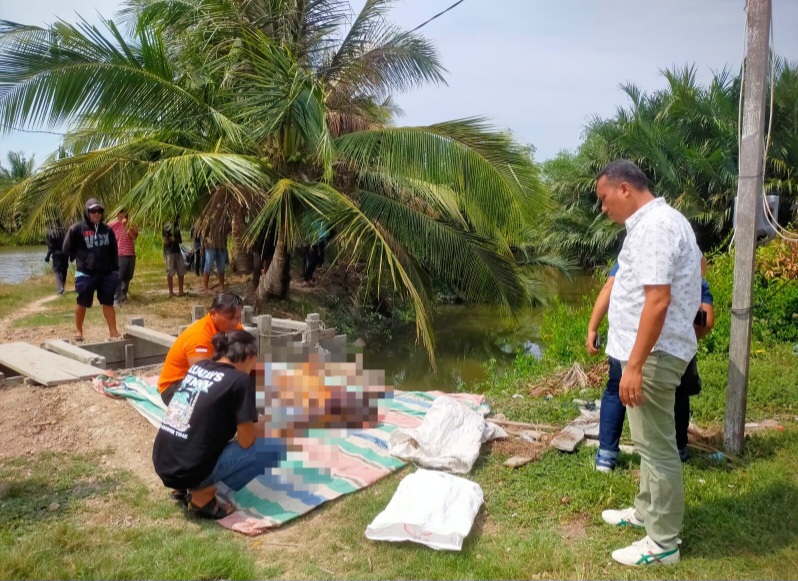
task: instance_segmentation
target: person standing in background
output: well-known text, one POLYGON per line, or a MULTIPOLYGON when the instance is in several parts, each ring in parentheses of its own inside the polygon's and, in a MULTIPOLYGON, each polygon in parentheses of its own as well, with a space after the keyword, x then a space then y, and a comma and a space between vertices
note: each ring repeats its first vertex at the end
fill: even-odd
POLYGON ((312 225, 312 243, 305 247, 305 256, 303 272, 303 279, 304 285, 309 286, 314 283, 314 273, 319 266, 324 264, 326 245, 330 237, 330 233, 326 223, 322 220, 315 220, 312 225))
MULTIPOLYGON (((626 410, 620 399, 619 386, 622 374, 620 362, 609 356, 609 375, 601 401, 600 415, 599 447, 595 459, 596 471, 607 473, 612 472, 616 467, 626 410)), ((674 411, 675 419, 677 448, 682 462, 688 459, 688 432, 690 417, 690 396, 699 394, 701 387, 701 381, 698 371, 695 355, 690 362, 676 390, 674 411)), ((591 355, 599 354, 598 329, 609 308, 610 297, 618 266, 617 262, 609 272, 607 280, 595 302, 588 328, 588 336, 586 342, 587 351, 591 355)), ((702 278, 701 297, 701 306, 694 327, 697 339, 702 339, 713 329, 715 319, 712 295, 707 280, 702 278)), ((706 259, 702 258, 702 277, 706 271, 707 266, 706 259)))
POLYGON ((202 239, 200 232, 199 221, 190 229, 190 234, 193 240, 193 259, 192 264, 193 270, 196 276, 200 276, 200 274, 203 270, 204 262, 204 253, 202 247, 202 239))
POLYGON ((119 260, 119 276, 120 280, 115 293, 114 302, 114 307, 118 307, 124 302, 128 300, 129 285, 134 276, 136 262, 135 245, 135 241, 138 236, 138 228, 129 224, 128 213, 123 207, 117 214, 116 218, 109 222, 108 225, 114 232, 117 240, 119 260))
POLYGON ((113 305, 115 292, 118 282, 118 259, 117 244, 114 232, 103 222, 104 208, 98 200, 91 198, 85 203, 84 219, 70 227, 65 236, 62 251, 76 262, 75 286, 78 295, 75 316, 76 335, 72 339, 77 342, 83 341, 83 326, 86 310, 92 306, 95 292, 107 323, 110 339, 120 339, 116 324, 116 315, 113 305))
POLYGON ((58 219, 49 224, 46 235, 46 242, 48 247, 48 251, 44 261, 49 263, 52 257, 52 268, 57 287, 57 295, 63 295, 64 294, 69 261, 69 257, 62 251, 66 230, 58 219))
POLYGON ((166 266, 167 284, 170 298, 177 296, 181 297, 185 296, 184 287, 184 279, 186 272, 186 268, 181 249, 182 238, 177 219, 171 224, 166 224, 162 231, 164 247, 164 258, 166 266), (174 289, 174 278, 176 275, 178 279, 178 292, 175 296, 174 289))
POLYGON ((218 292, 225 292, 225 274, 227 265, 229 261, 228 255, 227 244, 228 237, 231 231, 231 226, 229 220, 225 214, 221 214, 214 223, 210 225, 204 240, 205 252, 204 277, 204 291, 207 295, 210 291, 209 284, 211 272, 215 262, 218 278, 218 292))

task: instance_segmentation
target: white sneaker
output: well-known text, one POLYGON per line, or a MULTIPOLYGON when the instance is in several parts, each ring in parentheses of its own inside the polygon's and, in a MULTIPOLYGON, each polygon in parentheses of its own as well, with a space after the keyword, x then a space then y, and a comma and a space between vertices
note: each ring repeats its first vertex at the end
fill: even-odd
POLYGON ((604 510, 602 513, 603 520, 608 524, 615 526, 632 526, 640 528, 644 528, 644 524, 636 515, 636 511, 634 507, 620 510, 604 510))
POLYGON ((678 546, 672 549, 664 549, 647 536, 641 540, 636 542, 629 546, 612 552, 612 558, 616 561, 622 564, 632 566, 640 566, 660 564, 669 564, 678 563, 680 559, 680 551, 678 546))

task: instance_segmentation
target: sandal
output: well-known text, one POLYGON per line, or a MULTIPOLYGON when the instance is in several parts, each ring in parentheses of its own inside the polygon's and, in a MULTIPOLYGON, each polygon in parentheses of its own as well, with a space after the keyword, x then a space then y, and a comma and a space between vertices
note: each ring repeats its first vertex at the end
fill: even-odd
POLYGON ((205 519, 218 520, 230 515, 234 511, 233 507, 226 506, 219 502, 217 498, 213 496, 212 500, 205 505, 198 508, 191 503, 191 496, 189 492, 186 497, 188 509, 197 516, 205 519))
POLYGON ((83 342, 84 341, 84 337, 81 335, 74 335, 73 337, 73 341, 77 343, 83 342))
POLYGON ((188 494, 187 490, 175 489, 171 490, 171 498, 176 501, 180 504, 184 506, 188 506, 188 494))

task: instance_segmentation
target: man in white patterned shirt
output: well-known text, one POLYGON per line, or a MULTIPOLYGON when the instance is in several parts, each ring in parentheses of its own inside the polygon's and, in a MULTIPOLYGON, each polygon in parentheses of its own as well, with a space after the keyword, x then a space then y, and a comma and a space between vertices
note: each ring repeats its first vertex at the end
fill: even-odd
POLYGON ((622 510, 605 510, 601 515, 607 523, 619 526, 630 525, 646 529, 647 537, 611 554, 615 560, 628 565, 665 564, 679 562, 679 535, 684 513, 684 498, 682 468, 675 440, 674 404, 676 388, 697 347, 693 322, 701 301, 701 254, 689 222, 661 198, 655 198, 649 190, 646 176, 633 162, 618 160, 607 165, 597 177, 597 195, 603 210, 613 221, 626 226, 627 234, 618 260, 619 266, 610 300, 607 354, 621 362, 623 372, 619 388, 621 401, 627 406, 632 439, 641 458, 640 489, 633 507, 622 510))

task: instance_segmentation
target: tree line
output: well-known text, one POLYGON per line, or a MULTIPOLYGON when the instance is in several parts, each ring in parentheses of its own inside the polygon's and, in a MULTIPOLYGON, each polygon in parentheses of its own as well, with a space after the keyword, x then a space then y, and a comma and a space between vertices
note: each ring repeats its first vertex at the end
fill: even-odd
MULTIPOLYGON (((264 295, 282 298, 288 294, 291 249, 313 243, 320 221, 332 236, 340 261, 364 272, 362 296, 390 294, 413 308, 419 339, 432 353, 434 342, 430 320, 434 284, 443 285, 465 301, 499 304, 510 313, 543 297, 540 282, 546 268, 591 267, 604 263, 618 250, 623 232, 599 214, 593 177, 605 163, 620 156, 634 160, 650 175, 653 191, 664 196, 692 219, 705 250, 728 239, 736 184, 740 76, 724 69, 707 86, 697 82, 695 66, 664 72, 667 88, 647 95, 633 85, 622 87, 631 102, 609 119, 591 119, 580 147, 539 165, 531 148, 477 116, 419 127, 402 126, 395 96, 424 84, 445 84, 445 70, 435 46, 418 31, 406 31, 389 23, 390 0, 369 0, 356 15, 347 0, 196 0, 130 0, 115 18, 98 26, 60 21, 45 28, 0 20, 0 123, 4 129, 67 129, 60 147, 35 173, 3 181, 0 216, 14 215, 13 227, 26 236, 38 236, 50 220, 76 220, 87 197, 100 197, 109 209, 125 206, 135 222, 152 224, 230 221, 234 243, 246 246, 268 234, 276 238, 277 252, 262 289, 264 295)), ((774 110, 766 172, 767 188, 781 193, 783 210, 795 199, 798 127, 798 67, 780 59, 774 69, 774 110)))
MULTIPOLYGON (((652 192, 664 197, 687 216, 693 225, 702 251, 709 252, 730 242, 738 176, 741 75, 728 69, 714 74, 708 84, 698 82, 695 65, 661 72, 667 83, 664 89, 646 94, 633 84, 620 87, 628 99, 628 105, 620 107, 612 118, 592 118, 585 129, 583 143, 574 151, 565 151, 543 164, 543 174, 556 209, 549 214, 544 246, 554 248, 584 268, 607 263, 618 251, 622 242, 623 231, 600 213, 595 194, 595 176, 606 163, 617 158, 629 158, 641 167, 650 179, 652 192)), ((768 107, 765 125, 769 132, 769 145, 765 167, 765 190, 781 196, 779 221, 783 226, 794 219, 798 187, 798 64, 777 58, 772 71, 773 103, 772 116, 768 107)))

